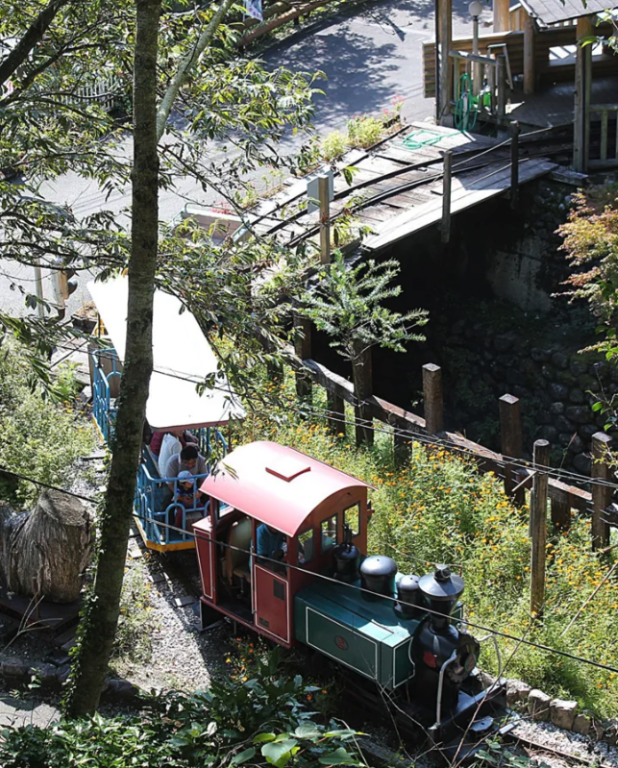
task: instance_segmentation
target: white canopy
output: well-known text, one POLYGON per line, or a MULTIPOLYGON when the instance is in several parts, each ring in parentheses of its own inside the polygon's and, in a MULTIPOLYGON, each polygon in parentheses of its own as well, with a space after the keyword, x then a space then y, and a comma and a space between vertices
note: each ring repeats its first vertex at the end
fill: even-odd
MULTIPOLYGON (((153 334, 153 371, 146 411, 147 421, 153 429, 168 429, 176 427, 195 428, 226 424, 229 420, 244 418, 245 412, 225 376, 216 377, 215 389, 206 389, 201 396, 196 390, 196 385, 204 381, 209 374, 217 374, 217 359, 193 315, 187 311, 176 297, 156 289, 154 297, 153 334)), ((128 277, 122 276, 104 281, 91 281, 87 286, 120 360, 124 363, 126 338, 128 295, 128 277)))

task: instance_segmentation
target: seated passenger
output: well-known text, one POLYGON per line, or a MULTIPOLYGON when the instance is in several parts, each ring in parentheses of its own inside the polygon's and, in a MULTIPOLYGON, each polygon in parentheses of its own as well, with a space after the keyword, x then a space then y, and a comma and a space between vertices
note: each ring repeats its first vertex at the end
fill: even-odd
POLYGON ((169 430, 158 430, 153 433, 149 445, 151 452, 157 457, 161 456, 160 455, 165 436, 170 436, 176 438, 180 443, 182 448, 189 444, 197 444, 197 438, 188 431, 178 428, 174 428, 169 430))
MULTIPOLYGON (((204 504, 201 493, 195 486, 195 481, 189 470, 184 470, 179 473, 177 487, 174 497, 174 501, 186 509, 198 509, 203 508, 204 504)), ((176 527, 182 527, 183 519, 183 510, 177 507, 175 514, 175 523, 176 527)))
POLYGON ((261 564, 265 565, 272 568, 276 567, 272 560, 282 560, 286 550, 286 538, 284 534, 269 526, 262 524, 257 528, 257 552, 258 558, 269 558, 269 560, 260 560, 261 564))
MULTIPOLYGON (((168 461, 163 472, 163 477, 168 478, 177 478, 182 471, 187 471, 193 476, 206 474, 208 472, 206 461, 199 453, 197 447, 193 445, 188 445, 181 450, 180 454, 174 454, 168 461)), ((172 482, 168 485, 173 492, 174 490, 174 483, 172 482)))

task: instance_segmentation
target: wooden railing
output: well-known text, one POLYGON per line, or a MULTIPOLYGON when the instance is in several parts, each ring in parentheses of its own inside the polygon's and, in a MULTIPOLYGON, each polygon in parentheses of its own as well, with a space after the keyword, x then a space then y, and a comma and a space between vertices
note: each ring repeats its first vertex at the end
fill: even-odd
MULTIPOLYGON (((589 119, 591 131, 594 131, 594 123, 600 125, 599 156, 595 158, 589 157, 589 167, 594 168, 618 166, 618 104, 597 104, 589 106, 589 119)), ((593 146, 598 145, 595 140, 593 146)))

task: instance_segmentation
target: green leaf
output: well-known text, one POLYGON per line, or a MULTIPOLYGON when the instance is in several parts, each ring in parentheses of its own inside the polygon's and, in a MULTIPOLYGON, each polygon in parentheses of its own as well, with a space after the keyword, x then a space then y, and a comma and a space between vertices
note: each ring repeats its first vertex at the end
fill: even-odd
POLYGON ((295 729, 294 734, 297 737, 301 739, 312 739, 317 738, 321 736, 321 732, 317 726, 311 723, 307 723, 299 726, 295 729))
POLYGON ((256 752, 255 747, 249 747, 236 755, 231 759, 231 764, 235 765, 239 765, 251 759, 255 756, 256 752))
POLYGON ((270 743, 266 744, 262 747, 261 752, 268 762, 278 768, 283 768, 298 750, 297 744, 297 740, 293 739, 287 739, 278 743, 270 743))
POLYGON ((351 755, 342 747, 341 747, 319 758, 319 763, 323 765, 360 765, 359 761, 351 755))
POLYGON ((255 736, 253 740, 254 743, 270 742, 275 740, 276 736, 274 733, 269 733, 263 732, 265 733, 260 733, 255 736))
POLYGON ((349 738, 360 734, 357 731, 349 729, 334 729, 336 730, 331 730, 325 733, 324 736, 326 738, 349 738))

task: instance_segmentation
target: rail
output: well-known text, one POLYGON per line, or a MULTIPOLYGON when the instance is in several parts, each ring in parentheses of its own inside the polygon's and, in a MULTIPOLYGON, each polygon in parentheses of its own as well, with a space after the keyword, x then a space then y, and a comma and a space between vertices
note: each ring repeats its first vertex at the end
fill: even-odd
POLYGON ((589 117, 590 129, 593 130, 595 122, 599 126, 600 130, 599 157, 589 159, 589 167, 594 168, 618 166, 618 104, 594 104, 589 106, 589 117), (610 132, 610 119, 613 124, 610 132))

